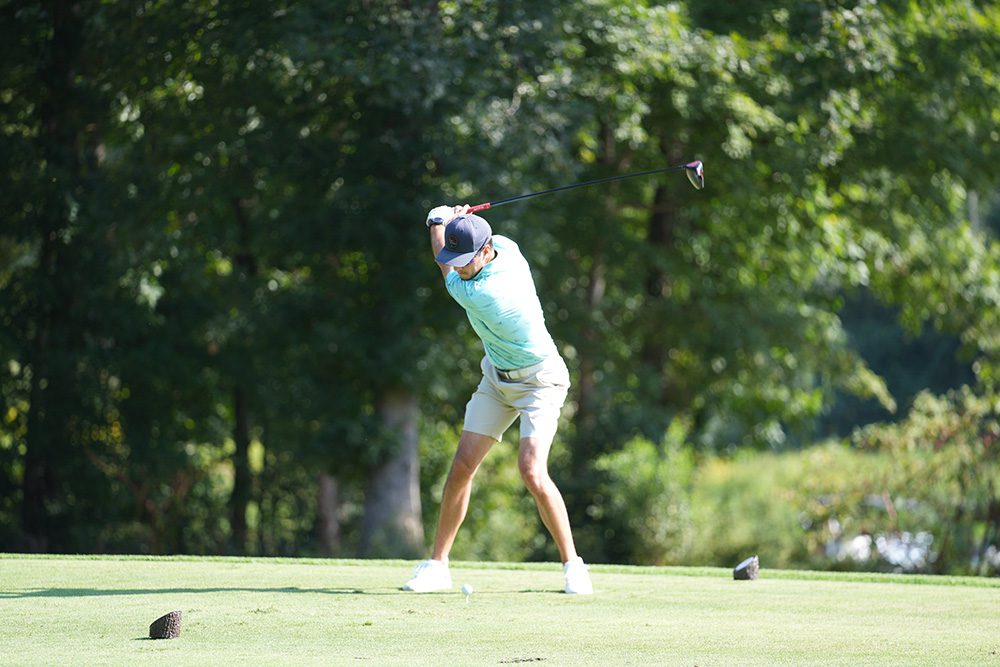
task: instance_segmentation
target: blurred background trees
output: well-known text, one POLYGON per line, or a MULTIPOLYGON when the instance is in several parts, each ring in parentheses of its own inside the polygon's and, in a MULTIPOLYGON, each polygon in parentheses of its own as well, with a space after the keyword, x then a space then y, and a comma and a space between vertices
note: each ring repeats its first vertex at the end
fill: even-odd
MULTIPOLYGON (((705 160, 708 187, 700 193, 671 178, 638 179, 546 197, 489 212, 495 230, 516 239, 531 262, 551 330, 570 366, 574 383, 551 466, 568 500, 581 552, 593 561, 726 564, 757 551, 769 565, 995 573, 1000 567, 997 393, 1000 353, 1000 260, 998 188, 1000 13, 990 2, 749 1, 738 10, 701 4, 590 0, 557 7, 525 2, 94 2, 57 0, 3 5, 0 125, 3 132, 0 246, 0 550, 416 556, 423 553, 481 350, 460 309, 448 300, 429 254, 422 216, 433 204, 483 201, 534 189, 697 159, 705 160)), ((486 465, 454 558, 551 559, 556 555, 516 477, 512 440, 497 447, 486 465)))

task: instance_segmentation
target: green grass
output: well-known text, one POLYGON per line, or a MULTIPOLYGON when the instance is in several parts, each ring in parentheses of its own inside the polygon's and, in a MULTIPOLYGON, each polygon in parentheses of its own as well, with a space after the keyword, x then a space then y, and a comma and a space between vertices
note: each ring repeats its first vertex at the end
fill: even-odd
POLYGON ((596 596, 576 598, 561 594, 561 569, 555 564, 454 563, 455 592, 419 595, 398 591, 414 564, 400 561, 340 561, 308 559, 165 558, 21 556, 0 554, 0 664, 35 665, 314 665, 402 664, 685 665, 807 664, 1000 665, 1000 581, 992 579, 909 577, 762 570, 761 580, 733 582, 730 570, 707 568, 592 567, 596 596), (184 612, 180 639, 154 641, 147 639, 149 623, 175 608, 184 612), (466 582, 477 589, 468 604, 457 589, 466 582))

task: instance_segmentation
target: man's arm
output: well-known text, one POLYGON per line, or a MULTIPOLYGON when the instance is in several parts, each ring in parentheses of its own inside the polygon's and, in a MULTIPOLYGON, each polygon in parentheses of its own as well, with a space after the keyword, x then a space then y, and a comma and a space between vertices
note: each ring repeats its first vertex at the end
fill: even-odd
MULTIPOLYGON (((432 250, 432 256, 436 258, 438 254, 444 247, 444 236, 445 224, 432 224, 429 228, 430 239, 432 250)), ((454 270, 451 266, 440 263, 436 263, 446 279, 448 273, 454 270)))
MULTIPOLYGON (((454 218, 467 212, 469 205, 451 207, 441 206, 431 210, 428 215, 427 222, 432 250, 432 256, 436 258, 440 251, 444 248, 445 242, 444 237, 446 224, 454 218)), ((447 274, 455 270, 450 266, 438 262, 438 266, 442 273, 443 277, 447 278, 447 274)))

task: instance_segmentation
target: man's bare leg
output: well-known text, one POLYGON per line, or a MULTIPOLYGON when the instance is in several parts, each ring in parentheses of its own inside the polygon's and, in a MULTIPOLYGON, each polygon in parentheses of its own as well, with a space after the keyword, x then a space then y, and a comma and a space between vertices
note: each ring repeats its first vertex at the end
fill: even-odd
POLYGON ((489 450, 497 441, 489 436, 463 431, 444 489, 440 509, 439 519, 432 556, 433 560, 443 560, 448 557, 459 529, 467 513, 473 478, 489 450))
POLYGON ((563 497, 548 473, 547 461, 552 442, 531 437, 521 439, 519 450, 519 468, 523 481, 535 500, 542 520, 555 541, 560 553, 563 564, 577 557, 566 506, 563 497))

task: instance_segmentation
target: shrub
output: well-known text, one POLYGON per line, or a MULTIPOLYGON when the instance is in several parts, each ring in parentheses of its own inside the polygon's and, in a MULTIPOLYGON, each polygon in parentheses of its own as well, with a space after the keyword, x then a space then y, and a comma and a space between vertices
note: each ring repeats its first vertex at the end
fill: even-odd
POLYGON ((607 499, 604 507, 591 511, 592 519, 603 520, 606 536, 619 542, 618 547, 631 555, 628 561, 641 564, 666 564, 684 561, 692 547, 692 524, 689 487, 693 464, 692 452, 669 440, 662 448, 640 437, 627 443, 621 450, 601 457, 594 467, 605 474, 604 490, 597 495, 607 499))
POLYGON ((1000 570, 1000 417, 1000 399, 990 394, 979 395, 966 387, 939 397, 926 393, 919 394, 906 420, 898 424, 870 426, 857 432, 853 439, 859 448, 886 453, 895 463, 885 474, 884 486, 892 491, 886 528, 897 533, 927 532, 932 538, 931 558, 927 568, 940 573, 997 574, 1000 570))

